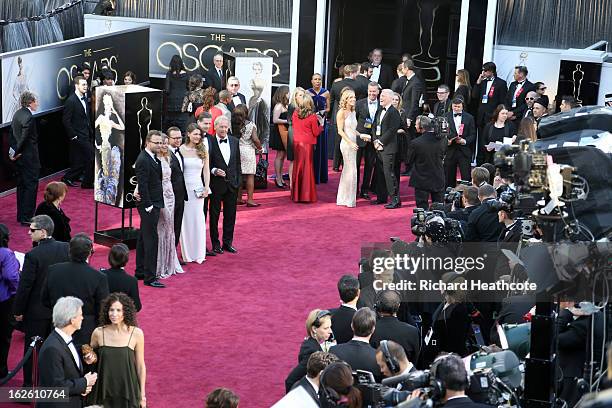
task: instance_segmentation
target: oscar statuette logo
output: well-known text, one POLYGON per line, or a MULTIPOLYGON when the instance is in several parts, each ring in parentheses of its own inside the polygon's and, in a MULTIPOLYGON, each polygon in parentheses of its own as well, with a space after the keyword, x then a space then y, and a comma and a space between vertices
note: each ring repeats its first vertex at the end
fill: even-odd
MULTIPOLYGON (((69 66, 60 68, 56 77, 56 92, 59 99, 63 101, 69 96, 72 91, 72 85, 74 77, 76 77, 79 71, 80 66, 76 64, 72 64, 69 66)), ((114 74, 115 78, 119 78, 118 73, 115 67, 118 61, 118 56, 112 55, 113 56, 101 58, 92 62, 84 60, 81 65, 85 62, 89 63, 91 67, 91 78, 96 78, 98 71, 98 63, 101 66, 107 65, 114 74)), ((84 55, 91 55, 91 50, 85 50, 84 55)))

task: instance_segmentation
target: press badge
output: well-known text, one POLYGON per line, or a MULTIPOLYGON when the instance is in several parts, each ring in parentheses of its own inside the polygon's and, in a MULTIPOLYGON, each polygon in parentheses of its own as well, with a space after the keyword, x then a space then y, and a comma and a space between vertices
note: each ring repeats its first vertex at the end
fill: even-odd
POLYGON ((486 94, 484 95, 483 95, 482 99, 482 103, 485 104, 488 102, 488 95, 486 94))
POLYGON ((365 122, 364 127, 364 128, 369 129, 373 128, 372 127, 372 123, 368 122, 365 122))
POLYGON ((381 125, 377 125, 376 128, 376 136, 381 136, 381 125))

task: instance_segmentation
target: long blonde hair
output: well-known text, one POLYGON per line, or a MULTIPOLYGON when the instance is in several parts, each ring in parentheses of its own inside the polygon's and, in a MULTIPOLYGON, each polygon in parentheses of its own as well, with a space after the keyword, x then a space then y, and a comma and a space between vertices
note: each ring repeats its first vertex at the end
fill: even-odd
POLYGON ((300 87, 296 87, 293 92, 291 96, 290 103, 290 105, 296 108, 299 106, 299 102, 296 100, 297 95, 301 90, 302 94, 306 94, 306 92, 304 88, 300 87))
POLYGON ((458 84, 468 86, 466 87, 471 88, 469 76, 469 72, 465 69, 459 69, 457 72, 457 82, 458 84))
POLYGON ((303 119, 314 113, 314 103, 312 97, 307 93, 305 93, 302 99, 301 103, 298 104, 296 109, 298 116, 298 118, 303 119))
POLYGON ((355 106, 349 107, 348 104, 348 100, 351 95, 355 97, 355 93, 352 89, 348 88, 350 89, 346 89, 342 92, 340 100, 339 105, 338 105, 340 109, 353 111, 355 110, 355 106))

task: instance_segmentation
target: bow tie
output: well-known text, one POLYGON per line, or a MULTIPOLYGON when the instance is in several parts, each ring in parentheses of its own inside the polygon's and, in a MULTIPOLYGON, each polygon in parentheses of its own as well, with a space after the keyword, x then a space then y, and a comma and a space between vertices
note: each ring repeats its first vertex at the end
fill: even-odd
POLYGON ((227 143, 227 138, 223 139, 222 140, 221 138, 220 143, 227 143))
POLYGON ((82 96, 81 99, 82 100, 86 102, 87 100, 86 96, 82 96))
POLYGON ((376 101, 369 101, 368 103, 371 105, 376 105, 379 103, 376 101))
POLYGON ((519 85, 523 85, 525 81, 521 81, 523 82, 517 82, 517 87, 519 85))
POLYGON ((372 68, 379 68, 380 66, 381 65, 376 65, 372 64, 372 66, 371 64, 372 68))
POLYGON ((492 78, 488 78, 485 80, 489 81, 493 81, 494 80, 493 76, 492 78))
POLYGON ((454 113, 453 116, 456 117, 461 117, 462 113, 454 113))

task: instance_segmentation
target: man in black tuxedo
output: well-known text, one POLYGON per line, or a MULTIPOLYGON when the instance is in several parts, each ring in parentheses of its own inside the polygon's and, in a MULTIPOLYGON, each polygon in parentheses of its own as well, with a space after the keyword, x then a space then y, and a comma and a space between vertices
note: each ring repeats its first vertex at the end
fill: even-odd
POLYGON ((146 148, 141 151, 135 163, 135 169, 139 192, 141 198, 137 207, 141 220, 136 252, 136 266, 135 277, 144 279, 145 285, 157 288, 163 288, 166 286, 156 279, 158 238, 157 227, 159 219, 160 209, 164 207, 162 184, 162 178, 161 161, 156 155, 159 151, 162 141, 162 133, 156 130, 150 130, 146 138, 146 148))
POLYGON ((227 79, 227 91, 230 92, 231 102, 227 106, 230 112, 233 112, 234 108, 238 105, 242 104, 246 105, 246 99, 244 95, 239 92, 240 88, 240 82, 238 78, 234 76, 232 76, 227 79))
POLYGON ((407 323, 398 320, 397 316, 401 303, 401 299, 398 292, 390 290, 384 290, 379 293, 375 309, 378 315, 374 333, 369 343, 375 348, 379 347, 381 341, 386 340, 392 340, 402 346, 410 361, 418 361, 420 349, 420 336, 416 327, 407 323))
POLYGON ((16 181, 17 199, 17 221, 23 225, 29 225, 30 221, 34 214, 36 206, 36 196, 38 188, 38 181, 40 166, 38 147, 38 137, 36 121, 33 117, 33 113, 38 109, 39 103, 38 99, 31 91, 26 91, 21 94, 20 99, 21 108, 14 114, 11 125, 11 131, 9 139, 9 159, 15 162, 17 177, 16 181))
POLYGON ((428 200, 429 196, 431 195, 432 202, 442 202, 444 193, 445 179, 443 161, 446 148, 446 143, 434 132, 432 120, 425 116, 419 116, 419 127, 423 129, 424 133, 412 141, 409 145, 407 163, 414 163, 414 167, 411 175, 409 185, 415 188, 416 208, 429 209, 428 200))
POLYGON ((292 386, 292 391, 300 387, 313 399, 317 406, 320 406, 318 391, 320 387, 320 374, 327 366, 335 362, 339 361, 338 357, 334 354, 321 351, 316 351, 309 356, 307 363, 307 374, 298 381, 292 386))
POLYGON ((407 121, 407 125, 411 134, 410 139, 414 134, 414 122, 419 113, 423 100, 426 88, 424 82, 415 74, 415 67, 412 61, 406 61, 404 64, 404 74, 407 79, 406 83, 401 93, 402 99, 402 106, 404 110, 407 121))
POLYGON ((361 161, 364 160, 364 168, 360 191, 360 196, 365 199, 370 199, 369 193, 373 186, 373 182, 372 178, 376 157, 376 153, 371 142, 371 132, 375 117, 380 105, 378 100, 379 90, 379 86, 377 82, 372 82, 368 85, 367 98, 361 99, 356 102, 355 109, 357 122, 357 130, 360 135, 366 135, 370 136, 369 141, 367 137, 358 137, 356 141, 359 147, 356 160, 357 168, 357 186, 359 186, 359 182, 361 178, 361 161))
POLYGON ((53 308, 58 299, 65 296, 74 296, 78 298, 84 303, 83 310, 83 325, 75 336, 76 345, 88 344, 91 338, 91 334, 96 327, 102 302, 109 295, 107 276, 101 272, 89 266, 88 260, 93 252, 93 243, 89 237, 82 232, 71 238, 69 250, 70 261, 56 264, 49 267, 46 284, 43 286, 41 295, 42 303, 49 308, 53 308))
POLYGON ((450 88, 446 84, 442 84, 438 86, 436 94, 438 101, 435 103, 433 111, 434 116, 438 117, 440 116, 444 116, 451 111, 451 99, 449 98, 450 94, 450 88))
POLYGON ((359 71, 359 64, 347 64, 344 68, 344 78, 333 83, 330 92, 331 118, 331 124, 332 122, 331 130, 335 136, 334 143, 333 166, 333 171, 341 171, 339 170, 342 163, 342 155, 340 149, 341 136, 337 133, 336 124, 336 116, 343 89, 348 87, 354 91, 357 86, 356 78, 359 71))
POLYGON ((353 370, 363 370, 371 372, 378 383, 382 378, 379 367, 376 361, 376 350, 370 346, 370 339, 374 331, 376 320, 376 314, 369 308, 365 307, 358 310, 353 317, 352 325, 354 336, 349 342, 342 344, 338 344, 330 348, 330 352, 349 364, 353 370))
POLYGON ((496 191, 492 185, 485 184, 479 188, 478 196, 482 204, 470 214, 468 220, 465 242, 497 242, 503 228, 499 221, 497 213, 491 210, 491 204, 497 197, 496 191))
MULTIPOLYGON (((377 348, 376 355, 377 362, 384 378, 399 376, 405 375, 417 371, 413 364, 408 358, 403 347, 399 344, 391 340, 382 340, 381 345, 377 348)), ((401 383, 396 386, 396 389, 403 390, 405 385, 401 383)))
MULTIPOLYGON (((395 162, 395 156, 397 153, 397 131, 401 125, 401 118, 399 112, 391 105, 393 93, 390 89, 385 89, 381 92, 380 101, 380 107, 375 117, 371 133, 374 148, 377 154, 377 171, 379 175, 384 174, 384 180, 387 192, 391 197, 391 202, 384 207, 388 209, 400 208, 401 204, 399 196, 399 180, 396 178, 394 170, 395 162)), ((377 195, 377 203, 385 203, 388 197, 377 195)), ((377 192, 381 192, 383 187, 379 186, 377 192)), ((378 182, 382 181, 382 177, 378 177, 378 182)))
MULTIPOLYGON (((498 239, 498 242, 511 243, 517 243, 520 241, 522 234, 522 222, 519 218, 517 221, 515 212, 509 205, 507 208, 498 211, 498 220, 504 227, 498 239)), ((516 250, 516 246, 512 250, 516 250)), ((503 247, 508 248, 508 245, 503 247)))
POLYGON ((175 241, 175 245, 178 245, 181 232, 182 223, 185 201, 188 201, 188 197, 183 173, 184 163, 184 159, 179 149, 183 139, 181 130, 177 127, 170 127, 167 131, 168 140, 169 144, 168 148, 171 153, 170 158, 171 176, 171 180, 173 191, 175 198, 174 221, 175 241))
POLYGON ((69 401, 37 403, 36 407, 55 408, 81 408, 83 404, 82 396, 89 394, 97 379, 97 373, 90 372, 84 375, 84 368, 78 347, 74 344, 72 335, 81 329, 83 320, 82 301, 76 297, 69 296, 59 298, 53 309, 53 319, 55 328, 45 341, 40 350, 38 364, 40 375, 39 388, 58 387, 67 388, 69 401))
POLYGON ((533 104, 533 116, 536 121, 538 127, 542 119, 548 115, 547 110, 547 108, 544 101, 540 98, 536 100, 535 100, 533 104))
POLYGON ((477 158, 478 165, 482 164, 485 160, 485 156, 486 152, 484 148, 485 142, 483 133, 484 127, 491 119, 494 112, 498 105, 505 103, 507 91, 507 82, 497 77, 496 76, 496 65, 492 62, 483 63, 482 72, 478 78, 475 85, 472 90, 472 97, 479 101, 476 123, 478 127, 477 158))
MULTIPOLYGON (((527 81, 528 70, 526 66, 516 66, 514 72, 514 80, 510 85, 506 97, 506 106, 508 109, 508 120, 516 120, 520 121, 528 108, 525 98, 528 93, 536 90, 535 85, 528 80, 527 81)), ((516 123, 518 127, 518 122, 516 122, 516 123)))
POLYGON ((469 385, 467 372, 463 360, 457 354, 448 354, 437 357, 431 367, 435 367, 435 378, 440 381, 444 389, 444 394, 441 401, 443 403, 442 407, 447 408, 486 408, 486 405, 473 402, 469 397, 464 394, 469 385))
POLYGON ((74 182, 83 176, 83 180, 81 184, 81 188, 93 188, 94 180, 94 148, 93 139, 94 133, 91 124, 91 112, 86 95, 88 86, 85 78, 81 76, 77 76, 74 80, 75 89, 66 100, 64 107, 62 120, 67 135, 70 141, 70 168, 65 174, 61 181, 72 187, 76 186, 74 182))
POLYGON ((395 77, 392 68, 386 64, 382 63, 383 55, 382 49, 378 48, 374 48, 369 54, 369 60, 372 66, 372 74, 370 78, 371 81, 374 81, 379 83, 382 89, 386 89, 390 87, 395 77))
POLYGON ((127 274, 124 268, 129 259, 129 249, 124 243, 117 243, 111 248, 108 259, 111 269, 100 270, 106 275, 108 283, 109 293, 122 292, 132 299, 137 312, 141 310, 142 306, 139 294, 138 283, 137 279, 133 276, 127 274))
POLYGON ((226 82, 225 75, 223 72, 223 65, 224 59, 223 55, 220 51, 219 53, 215 54, 213 58, 213 67, 209 68, 207 72, 203 77, 205 77, 207 85, 212 87, 219 92, 226 88, 226 82))
POLYGON ((340 278, 337 285, 342 304, 339 308, 331 310, 332 316, 332 331, 338 344, 346 343, 352 339, 354 334, 351 325, 353 317, 357 309, 357 303, 360 293, 360 286, 359 281, 355 276, 349 275, 345 275, 340 278))
POLYGON ((210 185, 212 192, 212 196, 210 200, 210 218, 209 225, 211 242, 215 253, 221 254, 225 251, 232 253, 237 253, 236 249, 232 246, 236 215, 237 199, 238 190, 241 184, 241 165, 240 152, 237 138, 228 134, 229 122, 225 116, 220 116, 216 118, 214 125, 217 134, 209 138, 210 147, 209 156, 211 175, 210 185), (218 229, 218 223, 223 202, 223 246, 220 245, 218 229))
POLYGON ((359 74, 355 78, 355 85, 354 90, 357 100, 359 100, 367 97, 368 91, 368 86, 370 82, 368 75, 369 70, 371 70, 370 62, 365 62, 360 65, 359 74))
MULTIPOLYGON (((23 322, 25 338, 24 347, 24 353, 27 351, 31 338, 35 336, 46 338, 52 329, 51 309, 43 305, 41 299, 41 293, 47 278, 48 268, 53 264, 69 261, 69 243, 56 241, 52 237, 54 226, 52 219, 46 215, 39 215, 32 218, 29 233, 35 247, 25 255, 23 267, 14 304, 15 320, 23 322)), ((24 387, 31 387, 33 383, 32 374, 32 359, 28 359, 24 365, 24 387)))
POLYGON ((464 102, 462 98, 458 97, 452 100, 452 112, 447 113, 445 116, 449 125, 448 145, 444 162, 446 178, 446 187, 455 187, 457 167, 459 167, 462 180, 467 181, 471 180, 471 164, 472 154, 476 140, 476 128, 473 116, 466 112, 464 102))

